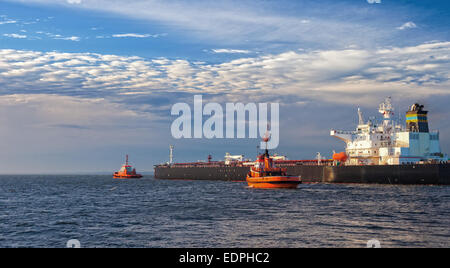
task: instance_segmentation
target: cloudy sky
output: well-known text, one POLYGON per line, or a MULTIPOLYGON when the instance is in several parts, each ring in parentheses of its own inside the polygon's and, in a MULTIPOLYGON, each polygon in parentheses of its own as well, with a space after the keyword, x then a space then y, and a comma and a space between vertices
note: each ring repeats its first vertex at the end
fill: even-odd
POLYGON ((450 3, 445 0, 272 0, 225 1, 185 0, 0 0, 0 173, 56 173, 112 171, 120 167, 127 152, 140 171, 151 171, 154 164, 168 161, 168 144, 175 144, 175 160, 180 161, 194 161, 205 158, 211 153, 215 159, 222 159, 226 152, 254 157, 259 140, 173 140, 170 133, 170 124, 175 118, 170 115, 171 106, 178 102, 192 103, 194 94, 202 94, 205 101, 226 102, 279 102, 281 111, 280 144, 277 152, 293 159, 314 158, 317 152, 330 156, 333 150, 343 150, 343 143, 328 136, 330 128, 353 130, 357 121, 356 109, 361 106, 367 117, 376 115, 377 106, 386 96, 392 96, 400 120, 409 105, 420 100, 430 111, 431 129, 440 129, 442 150, 450 153, 450 81, 450 3))

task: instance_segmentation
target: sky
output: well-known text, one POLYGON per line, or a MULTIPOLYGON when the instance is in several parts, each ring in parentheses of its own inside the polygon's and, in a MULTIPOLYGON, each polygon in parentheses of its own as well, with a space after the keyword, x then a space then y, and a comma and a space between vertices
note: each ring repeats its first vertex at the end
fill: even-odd
POLYGON ((169 145, 175 145, 175 162, 205 160, 210 153, 216 161, 222 159, 226 152, 254 158, 259 139, 173 139, 170 132, 171 123, 176 117, 170 115, 172 105, 179 102, 193 103, 193 96, 201 93, 205 102, 276 102, 280 103, 280 145, 275 151, 292 159, 314 159, 317 152, 330 157, 333 150, 342 151, 345 144, 329 136, 329 129, 353 130, 357 123, 357 108, 361 107, 366 117, 377 116, 378 104, 391 95, 399 121, 412 103, 421 101, 430 112, 430 128, 440 130, 442 151, 450 153, 450 128, 448 104, 450 100, 450 1, 390 0, 216 0, 22 0, 10 1, 0 0, 0 174, 112 172, 121 167, 126 153, 139 171, 151 172, 154 165, 168 161, 169 145))

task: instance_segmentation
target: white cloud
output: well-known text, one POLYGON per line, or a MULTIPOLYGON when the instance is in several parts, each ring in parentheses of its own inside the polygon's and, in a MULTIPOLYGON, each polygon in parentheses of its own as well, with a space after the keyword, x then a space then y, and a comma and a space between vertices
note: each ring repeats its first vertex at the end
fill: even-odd
POLYGON ((382 0, 368 0, 366 1, 370 4, 381 4, 382 2, 382 0))
POLYGON ((252 52, 248 50, 226 49, 212 49, 213 54, 214 53, 221 54, 219 53, 232 54, 248 54, 252 52))
POLYGON ((116 34, 112 35, 112 37, 117 38, 129 38, 127 37, 136 38, 147 38, 151 37, 156 38, 164 35, 166 34, 153 34, 155 35, 149 34, 141 34, 131 33, 128 33, 124 34, 116 34))
POLYGON ((67 0, 67 3, 72 4, 81 4, 82 2, 82 0, 67 0))
POLYGON ((67 37, 55 38, 58 39, 72 41, 73 41, 77 42, 81 40, 81 38, 76 36, 70 36, 72 37, 67 37))
POLYGON ((15 20, 6 20, 4 21, 0 21, 0 25, 9 24, 15 24, 18 22, 15 20))
POLYGON ((40 89, 48 93, 67 95, 77 95, 95 98, 99 97, 113 99, 129 95, 150 95, 158 93, 177 92, 211 94, 224 94, 231 99, 280 98, 289 97, 289 101, 297 102, 305 98, 331 102, 354 103, 356 97, 368 101, 385 95, 402 96, 407 92, 415 92, 415 96, 429 96, 435 94, 450 94, 450 41, 440 43, 429 43, 411 47, 370 50, 357 49, 335 50, 325 50, 308 52, 292 51, 279 54, 271 54, 254 57, 246 57, 219 64, 192 63, 186 60, 156 59, 151 61, 140 57, 128 57, 87 53, 68 53, 9 50, 0 50, 0 88, 5 92, 23 92, 30 93, 40 89))
POLYGON ((11 38, 20 39, 24 39, 28 37, 26 35, 16 34, 3 34, 3 36, 11 38))
POLYGON ((417 28, 417 25, 413 22, 407 22, 405 23, 401 26, 396 28, 399 30, 401 30, 410 29, 417 28))
POLYGON ((35 32, 38 34, 49 36, 47 37, 57 40, 62 40, 78 42, 82 39, 81 38, 77 36, 63 36, 59 34, 55 34, 47 32, 39 31, 35 32))

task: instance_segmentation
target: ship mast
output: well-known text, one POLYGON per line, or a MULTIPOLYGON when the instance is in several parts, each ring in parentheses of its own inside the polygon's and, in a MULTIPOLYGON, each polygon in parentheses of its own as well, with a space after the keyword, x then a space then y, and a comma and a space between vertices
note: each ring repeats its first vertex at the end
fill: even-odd
POLYGON ((362 112, 360 108, 358 108, 359 125, 364 125, 364 121, 362 112))
POLYGON ((270 133, 268 132, 270 131, 267 131, 262 139, 263 141, 264 143, 265 141, 266 147, 265 152, 266 150, 266 155, 268 155, 268 142, 270 141, 271 137, 270 133))
POLYGON ((394 109, 392 105, 391 98, 392 97, 387 97, 384 103, 380 104, 379 111, 379 113, 383 114, 383 120, 384 118, 383 124, 387 132, 390 132, 391 128, 390 126, 392 121, 391 115, 392 117, 394 114, 394 109))
POLYGON ((172 145, 170 145, 169 149, 170 147, 169 162, 170 165, 173 164, 173 154, 174 146, 172 145))

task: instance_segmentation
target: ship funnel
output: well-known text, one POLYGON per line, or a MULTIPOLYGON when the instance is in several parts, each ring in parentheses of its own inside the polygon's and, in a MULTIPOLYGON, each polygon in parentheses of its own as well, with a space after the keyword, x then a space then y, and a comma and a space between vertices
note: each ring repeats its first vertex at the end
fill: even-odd
POLYGON ((428 119, 427 117, 428 113, 429 112, 424 110, 424 105, 421 105, 417 103, 410 107, 410 109, 406 114, 406 119, 407 129, 411 132, 417 132, 428 133, 429 131, 428 119))

